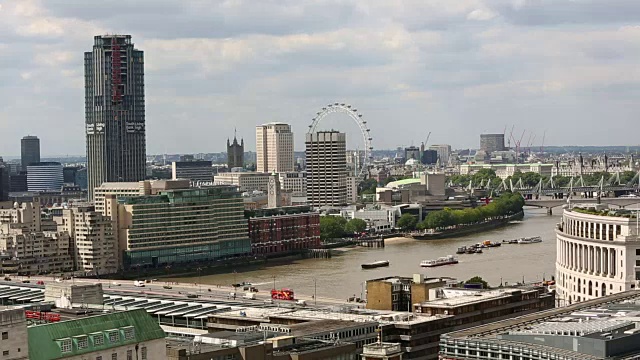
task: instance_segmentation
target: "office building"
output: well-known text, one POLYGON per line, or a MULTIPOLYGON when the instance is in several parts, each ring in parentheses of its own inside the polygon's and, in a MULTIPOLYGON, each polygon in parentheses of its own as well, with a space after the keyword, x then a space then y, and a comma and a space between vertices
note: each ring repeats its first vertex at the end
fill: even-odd
POLYGON ((256 171, 261 173, 284 172, 290 172, 294 171, 294 141, 292 132, 289 124, 275 122, 261 125, 256 127, 256 153, 257 157, 256 166, 256 171))
POLYGON ((164 181, 165 189, 158 188, 157 193, 151 195, 126 197, 114 195, 105 195, 105 213, 114 221, 124 268, 129 269, 136 266, 154 266, 203 262, 247 255, 252 251, 247 233, 247 221, 244 217, 244 208, 242 198, 233 186, 219 186, 196 188, 180 187, 181 182, 164 181))
POLYGON ((244 165, 244 141, 242 138, 240 143, 238 143, 237 138, 234 133, 234 138, 232 144, 227 138, 227 167, 229 170, 235 168, 242 168, 244 165))
POLYGON ((16 204, 10 201, 0 203, 0 254, 4 259, 1 265, 2 273, 17 273, 25 275, 32 275, 50 272, 72 271, 73 267, 73 261, 70 255, 70 238, 68 233, 63 231, 44 231, 41 216, 41 208, 39 202, 16 204))
POLYGON ((144 59, 143 52, 134 48, 130 35, 106 35, 95 36, 92 52, 85 52, 85 115, 86 119, 88 198, 93 199, 94 189, 105 182, 125 182, 140 181, 145 179, 146 165, 144 75, 144 59))
POLYGON ((27 329, 29 346, 29 360, 72 359, 131 360, 167 360, 165 334, 154 318, 150 316, 142 309, 118 312, 65 321, 32 326, 27 329))
POLYGON ((214 178, 214 185, 231 185, 237 187, 240 192, 252 192, 254 191, 267 192, 270 173, 250 172, 246 172, 230 172, 217 174, 214 178))
POLYGON ((500 151, 506 151, 505 144, 504 134, 480 134, 480 150, 482 150, 489 154, 493 152, 500 151))
POLYGON ((640 294, 636 291, 628 291, 553 309, 515 317, 511 316, 505 320, 462 330, 458 330, 442 336, 440 343, 440 359, 463 360, 471 359, 568 360, 626 360, 637 359, 640 351, 640 323, 637 315, 640 311, 640 294))
POLYGON ((1 163, 0 166, 0 201, 6 201, 9 199, 10 185, 10 180, 9 169, 3 165, 1 163))
POLYGON ((303 171, 299 172, 279 173, 281 188, 291 192, 292 197, 307 197, 307 173, 303 171))
POLYGON ((71 239, 71 251, 74 261, 74 269, 88 275, 98 276, 106 274, 116 273, 119 268, 118 244, 113 229, 113 223, 111 219, 96 211, 94 206, 86 205, 78 205, 62 209, 61 215, 52 217, 58 226, 58 230, 67 232, 71 239))
POLYGON ((87 190, 88 186, 87 170, 85 167, 81 167, 83 168, 78 169, 76 173, 75 180, 74 184, 78 186, 82 190, 87 190))
POLYGON ((29 192, 59 191, 62 187, 64 183, 63 180, 63 167, 60 163, 54 162, 41 162, 37 163, 33 163, 27 167, 27 188, 29 192))
POLYGON ((425 150, 422 154, 421 163, 427 165, 433 165, 437 163, 438 158, 438 154, 436 150, 425 150))
POLYGON ((404 149, 404 160, 406 161, 410 159, 414 159, 420 161, 420 148, 413 146, 411 146, 404 149))
POLYGON ((186 161, 172 162, 171 170, 172 172, 172 180, 181 179, 186 179, 196 183, 200 182, 203 183, 211 183, 213 180, 213 170, 211 161, 199 160, 194 160, 192 161, 186 161))
POLYGON ((40 156, 40 141, 38 137, 34 136, 26 136, 21 139, 21 165, 22 171, 26 170, 28 166, 34 163, 39 163, 41 159, 40 156))
POLYGON ((448 164, 451 154, 451 147, 450 145, 442 144, 438 144, 434 145, 430 145, 428 150, 435 150, 437 154, 438 159, 441 166, 444 166, 448 164))
POLYGON ((421 274, 414 274, 413 278, 401 277, 390 277, 368 280, 366 281, 367 309, 401 311, 412 311, 412 304, 421 303, 429 300, 429 289, 440 288, 446 285, 447 279, 439 278, 426 278, 421 274))
POLYGON ((563 305, 588 300, 637 288, 640 280, 640 271, 637 266, 640 262, 640 240, 635 218, 636 214, 624 209, 608 209, 606 205, 598 204, 586 204, 564 209, 561 221, 556 228, 557 244, 556 274, 557 296, 563 305))
POLYGON ((306 134, 306 140, 307 188, 307 195, 309 203, 314 207, 327 206, 340 206, 348 203, 347 194, 346 142, 346 134, 335 131, 324 131, 308 134, 306 134))
POLYGON ((87 194, 86 191, 81 190, 79 186, 67 186, 63 185, 62 188, 56 191, 36 192, 11 192, 9 195, 9 200, 13 202, 23 203, 26 202, 39 202, 42 207, 49 207, 54 205, 78 201, 82 202, 86 201, 87 194))
POLYGON ((401 347, 399 343, 393 343, 377 342, 375 343, 366 345, 363 347, 362 360, 402 360, 403 352, 401 347))
POLYGON ((248 233, 251 240, 252 254, 269 257, 301 252, 308 249, 319 248, 320 241, 319 213, 313 212, 309 206, 292 206, 278 208, 247 211, 248 221, 248 233))
MULTIPOLYGON (((105 215, 107 215, 105 204, 105 200, 106 196, 111 195, 118 197, 126 197, 150 195, 152 194, 152 185, 156 181, 150 181, 133 182, 120 182, 104 183, 94 189, 94 202, 96 211, 100 212, 105 215)), ((181 183, 181 186, 188 186, 189 181, 186 180, 181 183)))
POLYGON ((24 192, 28 191, 27 180, 26 168, 25 171, 18 173, 9 175, 9 192, 24 192))
POLYGON ((2 335, 0 342, 0 350, 2 354, 2 359, 11 360, 29 360, 29 346, 27 338, 27 323, 24 309, 18 308, 16 309, 6 309, 0 310, 0 332, 2 335))

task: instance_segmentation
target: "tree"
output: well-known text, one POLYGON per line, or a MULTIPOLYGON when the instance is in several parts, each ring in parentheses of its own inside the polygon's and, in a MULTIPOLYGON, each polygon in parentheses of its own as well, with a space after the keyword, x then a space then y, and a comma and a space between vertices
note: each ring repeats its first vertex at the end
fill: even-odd
POLYGON ((360 195, 365 194, 375 194, 375 190, 378 185, 377 181, 374 179, 370 178, 365 180, 360 183, 358 187, 358 191, 360 195))
POLYGON ((463 283, 466 284, 482 284, 482 287, 485 289, 489 288, 489 284, 479 276, 475 276, 463 283))
POLYGON ((345 233, 350 234, 357 233, 361 233, 366 229, 367 225, 367 224, 364 220, 355 218, 350 220, 345 224, 345 225, 344 229, 345 233))
POLYGON ((329 215, 325 216, 320 216, 320 234, 321 240, 325 240, 337 238, 341 238, 344 234, 344 229, 347 222, 343 217, 339 216, 334 216, 329 215))
POLYGON ((496 181, 495 178, 497 177, 495 171, 492 169, 480 169, 480 170, 473 175, 472 174, 472 179, 474 184, 478 184, 482 182, 482 181, 486 184, 491 178, 492 183, 496 181))
POLYGON ((397 226, 404 231, 407 231, 415 229, 417 222, 417 221, 416 217, 412 215, 407 213, 408 214, 404 214, 398 219, 397 223, 397 226))

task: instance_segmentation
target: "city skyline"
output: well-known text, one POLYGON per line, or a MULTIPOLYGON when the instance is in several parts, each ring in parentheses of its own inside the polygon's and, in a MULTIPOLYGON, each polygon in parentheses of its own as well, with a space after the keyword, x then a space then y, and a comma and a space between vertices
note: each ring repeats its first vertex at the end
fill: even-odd
MULTIPOLYGON (((96 34, 129 33, 146 53, 147 80, 148 153, 186 153, 219 151, 234 126, 247 139, 256 125, 271 121, 289 122, 297 135, 295 148, 303 148, 303 134, 316 111, 329 102, 342 101, 358 106, 371 126, 374 149, 420 144, 431 130, 431 143, 449 143, 455 148, 477 147, 477 133, 500 133, 505 126, 516 125, 517 129, 535 129, 539 140, 545 129, 548 144, 634 144, 632 132, 620 132, 616 138, 603 140, 591 128, 612 117, 620 129, 632 126, 637 105, 632 97, 640 81, 634 74, 638 27, 630 26, 640 18, 640 3, 618 0, 605 6, 595 1, 578 2, 563 1, 530 3, 474 0, 455 2, 423 2, 371 5, 366 2, 324 3, 302 2, 256 5, 240 2, 226 2, 215 8, 160 0, 150 13, 143 5, 104 2, 96 12, 93 4, 66 5, 61 2, 6 1, 0 9, 0 18, 5 36, 0 37, 0 47, 11 49, 0 56, 7 63, 0 92, 9 105, 0 110, 0 127, 8 140, 0 145, 0 153, 14 156, 24 133, 48 134, 46 154, 82 154, 84 146, 82 131, 82 54, 96 34), (583 126, 573 126, 578 118, 583 126), (173 126, 185 122, 191 126, 173 126)), ((339 118, 340 130, 353 137, 350 125, 339 118)), ((254 150, 251 141, 246 150, 254 150)))

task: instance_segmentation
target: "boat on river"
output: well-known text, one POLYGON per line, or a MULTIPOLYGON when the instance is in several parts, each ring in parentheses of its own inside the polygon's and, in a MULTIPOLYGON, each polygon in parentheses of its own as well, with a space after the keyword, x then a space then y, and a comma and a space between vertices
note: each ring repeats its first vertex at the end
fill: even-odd
POLYGON ((381 267, 385 267, 389 266, 389 261, 387 260, 383 260, 379 261, 375 261, 370 263, 365 263, 361 265, 362 269, 369 269, 381 267))
POLYGON ((451 255, 449 255, 445 257, 441 257, 434 260, 423 260, 420 264, 421 267, 434 267, 446 265, 457 264, 458 262, 457 258, 451 255))
POLYGON ((525 244, 538 243, 542 242, 542 238, 539 236, 536 236, 532 237, 527 237, 519 239, 517 243, 520 244, 525 244))

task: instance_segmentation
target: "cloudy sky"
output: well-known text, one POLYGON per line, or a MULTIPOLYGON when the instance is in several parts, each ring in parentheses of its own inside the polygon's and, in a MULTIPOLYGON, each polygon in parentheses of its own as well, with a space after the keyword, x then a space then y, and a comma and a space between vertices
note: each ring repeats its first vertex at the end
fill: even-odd
MULTIPOLYGON (((524 144, 534 132, 537 147, 547 129, 545 144, 584 145, 638 145, 640 100, 640 0, 229 0, 221 1, 189 0, 0 0, 0 157, 19 154, 19 139, 28 133, 40 136, 44 155, 84 154, 83 52, 91 49, 94 35, 109 33, 131 34, 137 47, 145 52, 147 153, 220 152, 236 127, 251 151, 255 146, 255 125, 272 121, 292 123, 298 148, 302 149, 303 135, 316 112, 325 104, 337 101, 353 104, 365 115, 377 149, 421 143, 431 130, 430 143, 448 143, 457 148, 478 146, 480 132, 501 132, 514 126, 517 139, 526 128, 524 144)), ((349 139, 357 139, 356 125, 337 115, 324 125, 346 131, 349 139)))

